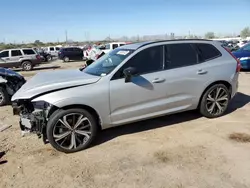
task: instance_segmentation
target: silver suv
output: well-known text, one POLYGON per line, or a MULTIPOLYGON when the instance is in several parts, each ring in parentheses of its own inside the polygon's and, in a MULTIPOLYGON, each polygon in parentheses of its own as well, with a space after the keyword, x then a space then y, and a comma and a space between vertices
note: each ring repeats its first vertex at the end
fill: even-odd
POLYGON ((14 113, 20 115, 20 126, 22 131, 34 132, 43 137, 44 142, 49 141, 52 146, 60 151, 68 153, 82 150, 89 146, 96 136, 98 130, 165 115, 189 110, 198 109, 202 115, 208 118, 215 118, 223 115, 227 109, 229 102, 237 91, 240 63, 227 51, 219 43, 207 40, 177 40, 173 41, 146 42, 127 45, 117 48, 99 59, 82 71, 78 70, 67 70, 39 73, 30 80, 12 97, 14 113))
POLYGON ((0 59, 1 59, 0 63, 0 67, 9 68, 17 68, 21 67, 23 70, 28 71, 33 69, 33 67, 41 63, 41 58, 34 49, 30 48, 25 48, 21 49, 11 49, 0 51, 0 59))

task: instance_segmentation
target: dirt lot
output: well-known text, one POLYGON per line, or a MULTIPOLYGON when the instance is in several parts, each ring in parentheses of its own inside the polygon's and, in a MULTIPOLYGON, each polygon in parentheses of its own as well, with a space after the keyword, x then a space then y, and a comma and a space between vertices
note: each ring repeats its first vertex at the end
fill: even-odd
MULTIPOLYGON (((13 117, 11 107, 0 107, 0 123, 13 126, 0 134, 0 151, 8 152, 1 160, 6 160, 6 163, 0 164, 0 188, 19 187, 31 188, 36 187, 71 188, 111 187, 116 188, 139 187, 186 188, 193 187, 206 188, 210 187, 219 188, 250 188, 250 142, 238 142, 228 138, 233 133, 243 133, 250 134, 250 118, 249 114, 250 90, 249 84, 250 74, 243 72, 240 77, 239 93, 231 104, 228 114, 220 118, 211 120, 201 117, 194 112, 190 112, 173 115, 119 127, 103 131, 100 135, 94 146, 84 151, 72 154, 65 154, 54 151, 49 144, 45 145, 34 135, 22 137, 18 126, 18 117, 13 117)), ((67 68, 79 67, 83 62, 64 64, 60 62, 55 62, 51 65, 67 68)), ((36 71, 24 73, 27 77, 34 75, 36 71)), ((52 69, 41 70, 47 71, 52 69)))

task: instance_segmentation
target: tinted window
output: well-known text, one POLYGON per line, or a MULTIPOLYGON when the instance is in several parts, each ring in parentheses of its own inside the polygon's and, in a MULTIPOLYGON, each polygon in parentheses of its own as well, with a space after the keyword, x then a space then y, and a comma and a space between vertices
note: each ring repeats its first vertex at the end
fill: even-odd
POLYGON ((31 49, 24 49, 23 52, 25 55, 34 55, 36 53, 31 49))
POLYGON ((79 48, 74 48, 73 50, 77 52, 80 52, 82 50, 79 48))
POLYGON ((250 44, 245 44, 247 45, 243 46, 243 50, 250 51, 250 44))
POLYGON ((50 51, 54 51, 54 47, 50 47, 50 51))
POLYGON ((4 51, 0 53, 0 57, 2 58, 9 57, 9 51, 4 51))
POLYGON ((116 48, 118 47, 118 44, 114 44, 112 45, 114 50, 116 48))
POLYGON ((184 44, 170 44, 165 46, 165 69, 168 69, 182 67, 196 64, 198 61, 198 55, 192 45, 187 43, 182 43, 184 44))
POLYGON ((59 51, 61 49, 58 47, 56 47, 56 51, 59 51))
POLYGON ((122 76, 122 71, 127 68, 129 67, 133 67, 136 68, 137 72, 140 74, 148 73, 153 72, 159 71, 163 69, 163 46, 158 46, 154 47, 151 47, 144 50, 140 52, 131 58, 121 69, 119 74, 122 76))
POLYGON ((22 56, 22 54, 20 50, 12 50, 11 52, 11 56, 22 56))
POLYGON ((124 46, 126 44, 120 44, 120 46, 124 46))
POLYGON ((211 59, 221 56, 221 54, 213 45, 207 44, 202 44, 198 43, 200 44, 196 44, 198 50, 201 55, 203 60, 206 61, 210 59, 211 59))

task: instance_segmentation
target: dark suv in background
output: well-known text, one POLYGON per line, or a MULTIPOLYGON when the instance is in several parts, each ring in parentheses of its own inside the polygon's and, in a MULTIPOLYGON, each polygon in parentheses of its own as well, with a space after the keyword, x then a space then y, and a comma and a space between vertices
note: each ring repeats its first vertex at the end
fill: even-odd
POLYGON ((83 50, 79 48, 75 47, 64 47, 66 48, 61 48, 58 54, 59 58, 60 59, 61 59, 65 62, 69 62, 71 60, 83 60, 84 55, 83 54, 83 50))

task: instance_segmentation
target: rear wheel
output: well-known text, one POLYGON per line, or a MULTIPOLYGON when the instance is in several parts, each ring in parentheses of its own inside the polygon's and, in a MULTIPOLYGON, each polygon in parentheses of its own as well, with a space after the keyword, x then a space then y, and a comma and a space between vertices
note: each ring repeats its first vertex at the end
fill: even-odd
POLYGON ((51 61, 52 60, 52 56, 50 55, 47 56, 47 61, 51 61))
POLYGON ((217 84, 212 86, 204 93, 200 105, 200 113, 204 116, 208 118, 214 118, 219 117, 223 115, 227 109, 231 95, 230 97, 230 93, 227 87, 223 84, 217 84))
POLYGON ((65 61, 63 62, 69 62, 70 61, 69 57, 65 56, 63 60, 65 61))
POLYGON ((1 87, 0 88, 0 106, 3 106, 9 103, 10 101, 9 100, 9 96, 5 88, 1 87))
POLYGON ((59 110, 53 113, 48 122, 47 127, 47 136, 50 143, 56 150, 67 153, 71 153, 79 151, 84 149, 88 147, 92 142, 96 136, 98 128, 97 123, 94 117, 87 111, 83 109, 70 109, 66 110, 59 110))
POLYGON ((24 61, 22 64, 22 70, 27 71, 29 71, 33 69, 33 66, 31 62, 29 61, 24 61))

